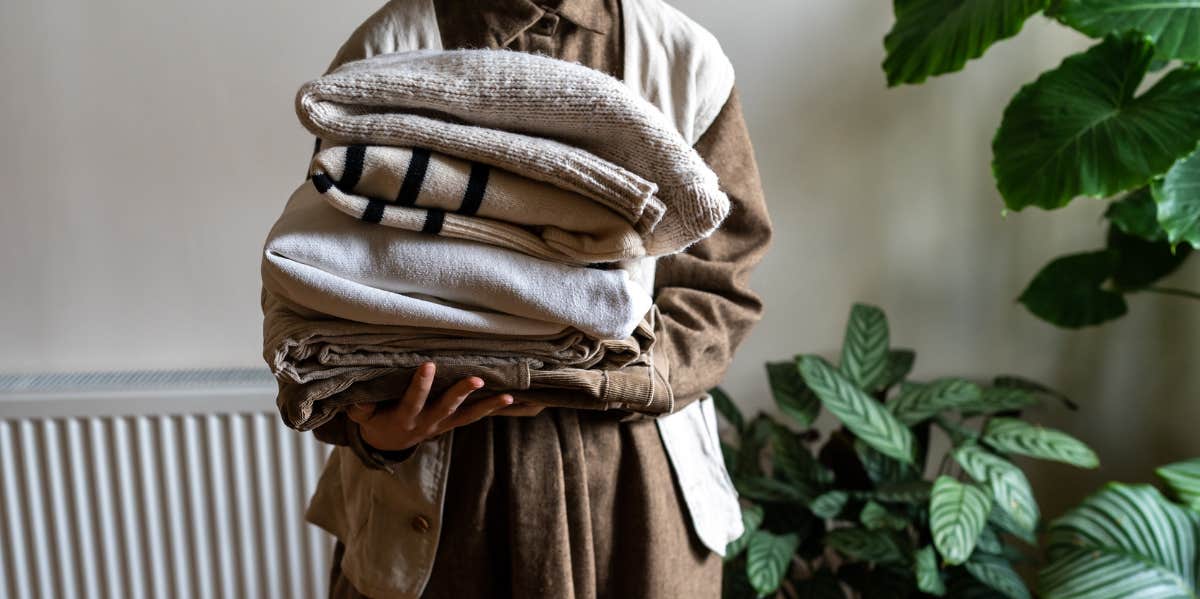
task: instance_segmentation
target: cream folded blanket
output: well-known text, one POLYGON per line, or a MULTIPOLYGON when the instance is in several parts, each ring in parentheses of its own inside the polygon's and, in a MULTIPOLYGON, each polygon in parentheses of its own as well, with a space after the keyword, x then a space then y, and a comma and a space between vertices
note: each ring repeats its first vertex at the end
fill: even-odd
POLYGON ((377 226, 347 217, 329 205, 308 180, 296 190, 266 239, 262 264, 263 287, 290 302, 332 316, 369 324, 395 325, 513 336, 550 335, 572 328, 601 339, 623 339, 630 335, 652 305, 650 291, 631 278, 627 270, 586 268, 555 263, 483 244, 377 226))
POLYGON ((321 139, 339 142, 423 148, 492 166, 584 195, 620 213, 629 215, 639 231, 647 232, 646 249, 651 256, 679 251, 712 233, 729 212, 729 201, 715 175, 662 112, 612 76, 577 64, 529 53, 500 50, 423 50, 384 54, 349 63, 301 87, 296 98, 297 113, 304 126, 321 139))
POLYGON ((587 264, 645 257, 644 241, 629 219, 582 195, 485 165, 418 148, 355 145, 328 147, 316 154, 309 169, 314 185, 335 208, 360 220, 409 230, 483 242, 544 259, 577 264, 587 264))

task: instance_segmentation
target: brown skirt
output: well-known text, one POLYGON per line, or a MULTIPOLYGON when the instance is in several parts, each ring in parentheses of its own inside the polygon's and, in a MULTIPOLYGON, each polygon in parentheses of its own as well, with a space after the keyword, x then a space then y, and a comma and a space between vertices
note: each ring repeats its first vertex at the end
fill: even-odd
MULTIPOLYGON (((721 558, 706 549, 693 532, 653 419, 618 422, 612 413, 549 409, 532 418, 491 417, 456 431, 440 541, 431 578, 422 597, 435 599, 548 597, 565 599, 642 598, 720 598, 721 558)), ((363 598, 340 573, 341 543, 335 550, 330 597, 338 599, 363 598)))

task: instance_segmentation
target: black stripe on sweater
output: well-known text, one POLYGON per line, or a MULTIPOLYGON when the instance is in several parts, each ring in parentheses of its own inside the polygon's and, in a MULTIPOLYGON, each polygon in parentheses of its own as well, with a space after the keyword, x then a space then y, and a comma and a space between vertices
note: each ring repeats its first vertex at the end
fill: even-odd
POLYGON ((312 180, 315 187, 320 194, 325 194, 334 184, 331 178, 325 172, 318 172, 312 175, 312 180))
POLYGON ((488 165, 472 163, 468 183, 460 206, 457 212, 466 215, 473 215, 477 213, 483 201, 487 186, 490 170, 488 165))
POLYGON ((427 210, 426 218, 422 230, 423 233, 436 234, 440 233, 444 222, 445 211, 440 209, 432 208, 427 210))
POLYGON ((385 202, 379 200, 371 199, 361 215, 361 220, 372 223, 380 223, 385 210, 385 202))
POLYGON ((341 190, 347 193, 352 193, 359 182, 363 172, 366 150, 365 145, 351 145, 346 148, 343 172, 341 179, 337 182, 337 187, 341 190))
POLYGON ((399 191, 395 203, 404 206, 414 206, 423 184, 430 157, 430 151, 423 148, 413 148, 412 157, 399 191))

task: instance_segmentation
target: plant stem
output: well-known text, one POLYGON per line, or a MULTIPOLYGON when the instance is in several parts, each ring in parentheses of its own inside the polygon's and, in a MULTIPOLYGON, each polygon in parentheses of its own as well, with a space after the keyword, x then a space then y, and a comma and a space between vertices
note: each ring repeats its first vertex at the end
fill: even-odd
POLYGON ((1141 289, 1143 291, 1168 295, 1172 295, 1196 300, 1200 300, 1200 292, 1177 288, 1156 286, 1151 286, 1141 289))

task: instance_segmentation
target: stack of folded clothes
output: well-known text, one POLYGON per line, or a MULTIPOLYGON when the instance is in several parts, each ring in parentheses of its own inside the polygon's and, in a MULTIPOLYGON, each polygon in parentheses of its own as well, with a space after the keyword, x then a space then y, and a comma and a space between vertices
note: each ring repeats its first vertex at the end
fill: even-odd
POLYGON ((532 54, 498 50, 452 50, 387 54, 350 63, 302 87, 296 99, 299 118, 322 142, 311 163, 308 179, 294 192, 266 240, 262 265, 265 357, 280 385, 278 404, 287 424, 304 431, 322 425, 347 404, 398 398, 421 362, 437 363, 435 392, 466 376, 482 377, 489 392, 514 392, 521 401, 588 409, 621 409, 652 414, 672 411, 673 403, 666 363, 654 360, 657 320, 652 298, 654 257, 680 251, 712 233, 730 209, 713 172, 682 138, 667 117, 613 77, 579 65, 532 54))

